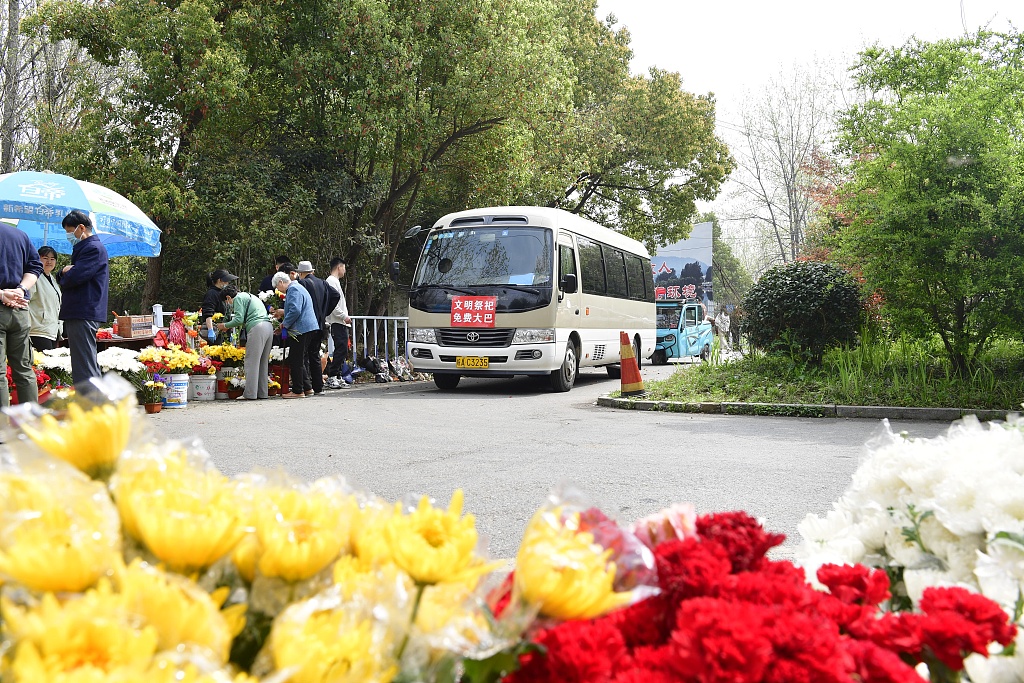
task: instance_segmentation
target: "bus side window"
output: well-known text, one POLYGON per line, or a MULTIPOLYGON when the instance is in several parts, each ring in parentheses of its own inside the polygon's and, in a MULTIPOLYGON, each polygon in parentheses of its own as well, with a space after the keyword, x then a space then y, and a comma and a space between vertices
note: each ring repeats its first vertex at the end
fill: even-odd
POLYGON ((566 274, 573 274, 578 276, 575 258, 575 253, 572 247, 568 245, 559 244, 559 283, 566 274))
MULTIPOLYGON (((641 258, 636 256, 627 256, 627 275, 629 294, 629 298, 635 300, 643 301, 647 299, 647 295, 645 289, 644 264, 641 258)), ((648 266, 648 273, 650 269, 648 266)))
POLYGON ((651 301, 655 300, 655 286, 654 281, 653 268, 650 260, 646 258, 642 259, 644 277, 646 288, 646 293, 645 300, 651 301))
POLYGON ((602 245, 607 283, 607 295, 620 298, 628 298, 627 279, 623 253, 617 249, 602 245))
POLYGON ((605 294, 605 279, 604 266, 600 244, 579 236, 577 239, 580 252, 580 262, 582 281, 582 290, 584 294, 605 294))

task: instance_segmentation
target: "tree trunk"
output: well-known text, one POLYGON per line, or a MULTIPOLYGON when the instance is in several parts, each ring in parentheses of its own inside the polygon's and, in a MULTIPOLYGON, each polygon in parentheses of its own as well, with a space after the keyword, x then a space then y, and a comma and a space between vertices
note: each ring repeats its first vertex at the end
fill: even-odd
POLYGON ((9 173, 14 170, 14 152, 16 119, 18 110, 20 65, 20 0, 8 0, 8 29, 5 41, 6 57, 4 67, 5 75, 3 87, 3 117, 0 123, 0 172, 9 173))
POLYGON ((162 271, 162 263, 163 255, 151 258, 147 261, 147 267, 146 280, 142 300, 142 310, 147 310, 155 303, 159 303, 160 291, 160 282, 162 271))

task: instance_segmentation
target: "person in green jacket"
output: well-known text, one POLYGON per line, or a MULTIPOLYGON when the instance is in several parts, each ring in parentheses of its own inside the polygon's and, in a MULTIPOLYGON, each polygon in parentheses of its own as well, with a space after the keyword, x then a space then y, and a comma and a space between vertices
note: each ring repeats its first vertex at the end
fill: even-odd
POLYGON ((43 273, 38 279, 33 289, 33 295, 29 302, 30 326, 30 340, 34 349, 41 351, 55 348, 57 339, 61 337, 63 327, 59 317, 62 295, 61 289, 53 274, 57 261, 57 253, 52 247, 42 246, 37 250, 43 267, 43 273))
POLYGON ((238 400, 268 399, 268 367, 273 335, 273 327, 267 314, 266 306, 258 297, 246 292, 239 292, 234 284, 227 284, 220 291, 221 299, 232 307, 233 316, 229 321, 217 323, 217 329, 222 332, 234 328, 244 329, 247 335, 244 368, 246 382, 244 391, 238 400))

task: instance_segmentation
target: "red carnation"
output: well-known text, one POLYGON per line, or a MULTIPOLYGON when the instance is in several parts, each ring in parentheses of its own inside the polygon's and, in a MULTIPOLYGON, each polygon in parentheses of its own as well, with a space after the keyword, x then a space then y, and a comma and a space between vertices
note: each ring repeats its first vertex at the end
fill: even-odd
POLYGON ((716 543, 703 543, 697 538, 688 538, 683 540, 672 540, 662 543, 656 547, 655 552, 659 582, 662 590, 667 592, 675 602, 684 599, 708 595, 712 592, 713 587, 719 583, 729 574, 731 567, 728 556, 724 548, 716 543))
POLYGON ((777 605, 767 609, 764 632, 772 644, 773 656, 765 675, 764 683, 824 683, 832 681, 839 683, 849 683, 854 667, 854 659, 845 651, 838 627, 812 610, 801 610, 795 605, 790 609, 782 609, 777 605))
POLYGON ((746 571, 756 568, 762 563, 767 552, 772 548, 784 542, 785 536, 781 534, 766 533, 757 520, 744 512, 738 511, 699 516, 696 523, 698 535, 704 539, 716 541, 726 549, 731 560, 734 572, 746 571))
POLYGON ((927 661, 929 653, 953 671, 963 670, 963 660, 972 653, 987 655, 987 646, 990 641, 981 629, 972 622, 953 612, 942 612, 941 614, 927 615, 920 620, 923 644, 925 648, 921 655, 922 660, 927 661))
POLYGON ((644 600, 608 615, 620 631, 628 648, 633 649, 639 647, 665 645, 671 633, 674 609, 665 593, 644 600))
POLYGON ((514 579, 514 571, 508 574, 503 582, 488 593, 486 600, 488 606, 494 616, 500 619, 510 602, 513 593, 514 579))
POLYGON ((1005 646, 1015 639, 1017 631, 1016 626, 1010 622, 1009 617, 997 603, 983 595, 958 587, 934 587, 924 590, 920 604, 921 610, 928 615, 950 612, 958 614, 978 627, 982 638, 989 642, 993 641, 1005 646))
POLYGON ((720 597, 776 607, 787 607, 798 610, 816 606, 823 596, 808 585, 804 572, 787 561, 766 562, 760 570, 755 572, 745 572, 726 577, 716 589, 715 594, 720 597))
POLYGON ((916 672, 914 668, 903 661, 897 654, 866 641, 849 640, 845 643, 847 652, 854 658, 856 675, 852 680, 859 680, 868 683, 922 683, 922 679, 916 672))
POLYGON ((677 679, 663 672, 646 668, 632 668, 627 671, 621 672, 614 678, 612 683, 676 683, 677 679))
POLYGON ((876 618, 869 616, 853 623, 850 628, 851 635, 860 640, 868 640, 878 646, 895 653, 911 655, 920 659, 922 643, 921 615, 906 613, 889 613, 882 614, 876 618))
POLYGON ((546 653, 530 653, 522 657, 520 669, 504 680, 512 683, 609 683, 617 673, 632 668, 627 649, 620 633, 609 619, 603 618, 591 621, 569 621, 540 633, 532 640, 547 649, 546 653))
POLYGON ((662 657, 661 665, 651 667, 672 672, 681 677, 707 683, 755 683, 761 680, 772 658, 772 645, 764 630, 765 608, 745 603, 736 603, 714 598, 694 598, 681 604, 676 616, 677 629, 672 635, 669 656, 662 657))
POLYGON ((877 605, 889 598, 889 578, 883 570, 873 570, 861 565, 845 565, 827 564, 818 569, 817 576, 818 580, 827 587, 832 595, 847 604, 870 605, 877 605))

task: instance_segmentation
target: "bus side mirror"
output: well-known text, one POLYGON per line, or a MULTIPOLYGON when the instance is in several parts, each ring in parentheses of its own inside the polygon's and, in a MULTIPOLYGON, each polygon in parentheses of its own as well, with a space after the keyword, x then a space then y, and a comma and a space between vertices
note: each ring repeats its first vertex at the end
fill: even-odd
POLYGON ((560 288, 564 293, 571 294, 576 293, 578 286, 577 277, 574 273, 564 274, 560 283, 560 288))
POLYGON ((397 284, 400 271, 400 266, 399 262, 395 261, 390 264, 389 269, 389 276, 392 282, 397 284))

